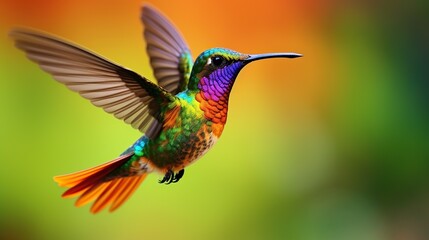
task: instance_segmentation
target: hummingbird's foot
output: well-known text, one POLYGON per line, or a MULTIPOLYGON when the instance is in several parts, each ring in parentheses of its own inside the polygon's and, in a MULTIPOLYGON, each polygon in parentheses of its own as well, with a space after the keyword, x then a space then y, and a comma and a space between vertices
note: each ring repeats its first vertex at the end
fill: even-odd
POLYGON ((162 180, 159 181, 159 183, 163 183, 167 184, 179 182, 178 181, 183 177, 184 173, 184 169, 181 169, 176 175, 172 170, 168 170, 162 180))

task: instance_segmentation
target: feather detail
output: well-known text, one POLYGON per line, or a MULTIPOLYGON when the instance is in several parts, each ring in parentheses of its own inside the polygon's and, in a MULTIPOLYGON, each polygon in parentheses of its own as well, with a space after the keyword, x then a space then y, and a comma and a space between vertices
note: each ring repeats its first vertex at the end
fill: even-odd
POLYGON ((80 47, 48 35, 30 30, 16 29, 9 34, 15 41, 17 47, 26 52, 28 58, 38 63, 43 70, 53 75, 54 79, 63 84, 73 91, 77 92, 82 96, 92 102, 95 106, 103 108, 107 112, 112 114, 117 118, 122 120, 143 132, 147 130, 150 124, 158 115, 161 102, 175 100, 174 96, 161 87, 132 71, 113 63, 106 59, 80 47))
POLYGON ((91 213, 96 213, 100 211, 110 204, 111 204, 110 211, 113 211, 123 204, 132 194, 137 188, 147 175, 147 173, 128 177, 121 177, 112 179, 106 181, 106 177, 115 170, 119 168, 132 158, 133 153, 120 156, 119 158, 101 165, 85 170, 70 174, 54 177, 54 180, 61 186, 71 187, 61 195, 66 198, 70 197, 79 196, 75 204, 78 207, 82 206, 94 200, 95 201, 91 208, 91 213))
POLYGON ((175 122, 181 119, 178 119, 179 114, 181 109, 181 106, 180 105, 176 105, 173 109, 171 109, 165 113, 164 119, 164 123, 163 125, 164 129, 168 128, 172 128, 177 125, 179 125, 175 122))
POLYGON ((147 43, 147 50, 154 73, 159 85, 171 93, 176 94, 186 89, 193 64, 189 49, 182 36, 170 21, 159 12, 152 7, 146 5, 142 9, 141 19, 145 27, 144 32, 144 37, 147 43))

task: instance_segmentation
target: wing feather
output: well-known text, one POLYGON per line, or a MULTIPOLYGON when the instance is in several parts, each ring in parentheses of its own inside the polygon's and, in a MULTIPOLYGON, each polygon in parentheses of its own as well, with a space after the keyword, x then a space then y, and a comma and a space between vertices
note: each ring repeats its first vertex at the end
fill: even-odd
POLYGON ((47 34, 25 29, 15 29, 9 34, 15 41, 16 46, 27 54, 28 58, 38 63, 43 70, 53 75, 54 79, 63 84, 73 91, 77 92, 82 96, 92 102, 95 106, 103 108, 107 112, 123 120, 144 133, 158 115, 161 102, 166 101, 174 101, 174 96, 161 87, 134 72, 109 61, 106 59, 80 47, 48 35, 47 34))
POLYGON ((175 94, 186 89, 192 67, 192 63, 189 48, 181 35, 171 22, 159 12, 152 7, 145 5, 142 9, 141 19, 145 27, 144 32, 144 37, 147 43, 147 51, 149 55, 154 73, 159 85, 171 93, 175 94))

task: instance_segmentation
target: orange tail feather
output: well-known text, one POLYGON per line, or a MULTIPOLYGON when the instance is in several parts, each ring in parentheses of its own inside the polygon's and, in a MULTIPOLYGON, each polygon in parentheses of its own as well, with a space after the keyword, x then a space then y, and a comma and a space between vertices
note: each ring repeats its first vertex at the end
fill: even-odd
POLYGON ((95 201, 91 208, 91 213, 96 213, 104 209, 107 205, 111 204, 109 211, 114 211, 128 199, 145 178, 148 174, 113 179, 110 181, 104 181, 105 177, 114 170, 126 163, 134 154, 128 154, 106 163, 95 167, 70 174, 54 177, 54 180, 61 186, 69 187, 69 189, 62 194, 62 197, 70 197, 79 196, 75 204, 78 207, 82 206, 94 200, 95 201))

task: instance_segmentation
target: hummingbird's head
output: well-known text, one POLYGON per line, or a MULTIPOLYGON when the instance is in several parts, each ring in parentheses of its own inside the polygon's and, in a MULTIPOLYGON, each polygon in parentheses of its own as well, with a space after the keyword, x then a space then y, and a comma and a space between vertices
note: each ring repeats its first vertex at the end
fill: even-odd
POLYGON ((300 57, 300 54, 292 53, 280 53, 258 54, 254 55, 244 54, 231 50, 223 48, 213 48, 205 51, 198 56, 193 66, 188 88, 191 90, 203 89, 205 85, 212 85, 215 81, 217 86, 219 86, 229 93, 236 78, 241 69, 246 65, 251 62, 262 59, 279 57, 284 58, 293 58, 300 57))
POLYGON ((220 48, 212 48, 201 53, 197 58, 192 69, 191 78, 194 77, 194 84, 198 85, 199 81, 203 79, 212 79, 221 77, 226 78, 230 81, 233 81, 237 75, 244 65, 244 60, 250 56, 248 55, 239 53, 228 49, 220 48))

